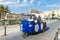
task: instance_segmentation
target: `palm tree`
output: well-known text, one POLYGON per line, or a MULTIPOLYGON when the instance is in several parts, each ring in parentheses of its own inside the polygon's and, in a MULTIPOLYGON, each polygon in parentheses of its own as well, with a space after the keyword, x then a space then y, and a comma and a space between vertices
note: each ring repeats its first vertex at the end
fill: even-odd
POLYGON ((6 15, 6 13, 10 12, 10 11, 8 7, 9 6, 6 6, 0 5, 0 19, 1 17, 6 15))
POLYGON ((0 19, 3 13, 4 8, 3 5, 0 5, 0 19))
POLYGON ((7 12, 8 14, 10 11, 7 5, 6 7, 5 5, 4 10, 4 15, 5 17, 7 12))
POLYGON ((6 10, 4 10, 6 13, 11 11, 9 9, 7 5, 4 9, 6 10))

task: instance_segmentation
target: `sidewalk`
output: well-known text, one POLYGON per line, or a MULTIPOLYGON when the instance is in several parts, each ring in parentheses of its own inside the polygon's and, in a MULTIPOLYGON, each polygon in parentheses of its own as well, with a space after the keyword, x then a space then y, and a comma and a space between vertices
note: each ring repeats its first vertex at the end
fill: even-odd
MULTIPOLYGON (((15 33, 20 31, 20 25, 8 25, 10 26, 6 26, 6 34, 8 34, 15 33)), ((4 26, 3 26, 1 27, 0 28, 0 36, 3 36, 5 31, 4 30, 4 26)))

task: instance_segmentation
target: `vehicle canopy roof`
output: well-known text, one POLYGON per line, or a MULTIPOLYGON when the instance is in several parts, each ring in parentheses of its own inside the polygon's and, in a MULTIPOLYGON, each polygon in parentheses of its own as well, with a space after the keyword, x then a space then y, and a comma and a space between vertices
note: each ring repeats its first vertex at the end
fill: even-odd
POLYGON ((36 15, 33 14, 28 14, 23 16, 25 17, 21 20, 27 20, 31 18, 31 17, 36 15))

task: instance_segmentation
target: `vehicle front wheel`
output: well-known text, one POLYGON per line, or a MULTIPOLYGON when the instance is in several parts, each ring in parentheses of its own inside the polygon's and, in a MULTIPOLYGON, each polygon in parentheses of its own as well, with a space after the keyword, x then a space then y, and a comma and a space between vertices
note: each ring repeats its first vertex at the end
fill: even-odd
POLYGON ((28 35, 28 33, 27 32, 23 32, 22 35, 25 39, 28 35))

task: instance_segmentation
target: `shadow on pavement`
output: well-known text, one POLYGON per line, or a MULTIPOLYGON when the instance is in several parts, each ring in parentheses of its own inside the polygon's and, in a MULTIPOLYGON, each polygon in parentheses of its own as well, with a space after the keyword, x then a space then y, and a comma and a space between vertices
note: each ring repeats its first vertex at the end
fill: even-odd
POLYGON ((32 34, 28 34, 31 35, 36 35, 42 33, 44 33, 46 31, 47 31, 51 28, 47 27, 44 32, 41 31, 42 32, 36 32, 32 34))
POLYGON ((51 28, 47 27, 45 31, 49 30, 51 28))

